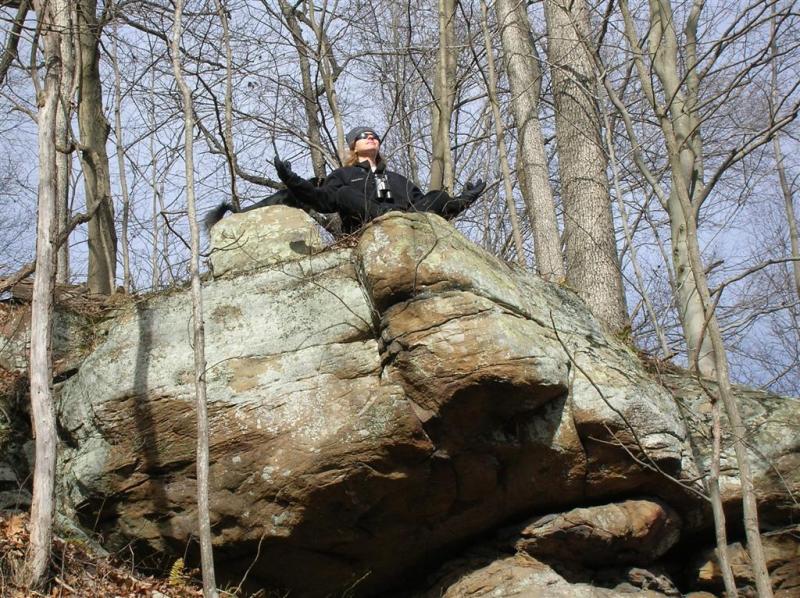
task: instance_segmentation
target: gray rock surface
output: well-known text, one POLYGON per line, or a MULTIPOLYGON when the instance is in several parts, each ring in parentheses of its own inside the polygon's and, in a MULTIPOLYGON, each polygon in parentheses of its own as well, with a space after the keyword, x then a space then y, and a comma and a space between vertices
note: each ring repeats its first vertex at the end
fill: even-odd
POLYGON ((277 205, 237 214, 233 214, 217 223, 212 229, 211 238, 213 249, 211 260, 214 274, 218 276, 228 273, 249 271, 255 268, 292 261, 318 252, 324 248, 316 222, 303 211, 281 205, 277 205))
MULTIPOLYGON (((450 549, 509 521, 639 493, 662 497, 680 511, 703 512, 700 501, 676 482, 697 488, 696 442, 670 392, 646 372, 630 348, 605 334, 574 294, 509 266, 478 248, 437 215, 392 213, 369 224, 354 247, 293 256, 291 262, 250 262, 251 250, 237 257, 229 246, 229 273, 203 285, 211 448, 211 508, 218 576, 237 584, 247 569, 254 588, 285 588, 297 595, 377 594, 408 581, 409 572, 427 569, 450 549)), ((61 389, 58 409, 64 444, 59 464, 62 506, 105 537, 110 548, 133 544, 139 551, 182 555, 196 532, 194 460, 195 436, 191 309, 188 291, 176 291, 130 304, 109 324, 107 336, 61 389)), ((262 234, 262 209, 238 215, 237 225, 267 242, 272 236, 262 234)))
MULTIPOLYGON (((761 521, 771 527, 780 527, 789 521, 797 521, 800 516, 800 503, 797 499, 800 494, 800 399, 775 395, 742 387, 736 387, 737 402, 747 431, 746 437, 751 459, 751 465, 761 521)), ((678 408, 687 422, 695 460, 702 472, 709 470, 711 456, 711 405, 705 388, 715 392, 716 386, 711 380, 700 383, 689 376, 665 373, 658 378, 674 394, 678 408)), ((722 498, 727 507, 735 514, 740 509, 741 489, 731 436, 725 420, 723 428, 720 483, 722 498)))

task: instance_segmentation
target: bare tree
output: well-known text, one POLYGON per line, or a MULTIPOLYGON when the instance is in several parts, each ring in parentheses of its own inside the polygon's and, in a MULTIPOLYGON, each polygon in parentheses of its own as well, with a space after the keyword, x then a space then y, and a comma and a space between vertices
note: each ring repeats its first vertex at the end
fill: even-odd
MULTIPOLYGON (((744 80, 755 77, 769 51, 769 43, 752 43, 744 54, 735 48, 729 66, 720 63, 735 40, 758 34, 759 27, 767 25, 765 5, 745 7, 717 41, 708 43, 705 58, 698 53, 698 24, 706 3, 695 1, 688 10, 683 30, 684 46, 680 46, 676 26, 676 15, 669 0, 649 0, 650 13, 647 28, 648 53, 640 43, 631 11, 626 0, 620 2, 625 25, 625 32, 643 94, 659 125, 669 172, 669 191, 665 192, 658 179, 644 159, 630 113, 606 81, 606 88, 623 118, 638 167, 661 200, 668 215, 672 236, 672 258, 676 275, 676 297, 692 365, 699 371, 716 377, 719 397, 725 408, 730 424, 742 488, 745 529, 759 596, 772 596, 759 533, 758 516, 746 446, 746 431, 731 392, 729 363, 717 309, 724 285, 712 295, 709 286, 708 273, 703 264, 698 234, 699 211, 721 179, 739 162, 768 142, 777 130, 796 117, 798 104, 782 116, 770 110, 766 121, 733 137, 733 145, 712 162, 706 160, 704 128, 733 95, 739 93, 744 80), (713 69, 726 72, 722 86, 713 69), (716 167, 708 172, 710 163, 716 167)), ((716 394, 711 393, 712 402, 717 400, 716 394)))
MULTIPOLYGON (((678 95, 670 101, 654 65, 669 75, 668 39, 652 21, 646 0, 592 4, 594 30, 585 23, 586 3, 561 1, 529 4, 500 0, 495 5, 503 72, 497 74, 496 102, 489 101, 482 76, 489 70, 483 42, 464 31, 478 2, 460 4, 465 20, 437 2, 394 3, 376 0, 373 10, 353 10, 353 3, 306 0, 287 3, 300 37, 292 34, 277 3, 260 0, 205 2, 183 34, 183 55, 199 66, 194 93, 196 125, 207 143, 195 149, 195 160, 203 174, 199 210, 223 198, 250 202, 272 193, 276 182, 263 173, 272 141, 293 158, 318 152, 315 163, 333 167, 342 156, 345 122, 368 122, 385 132, 384 149, 393 167, 420 181, 428 181, 441 148, 450 156, 453 182, 478 176, 503 179, 492 104, 507 122, 511 114, 516 126, 502 131, 513 193, 524 201, 531 218, 519 218, 518 236, 528 252, 531 244, 539 273, 559 281, 565 265, 559 229, 573 265, 581 242, 594 245, 580 265, 595 270, 612 252, 595 251, 596 243, 607 240, 612 206, 617 217, 619 250, 630 295, 637 343, 668 357, 688 348, 688 362, 713 375, 712 349, 683 238, 686 226, 670 183, 673 176, 684 175, 693 197, 709 282, 712 288, 762 260, 787 260, 726 291, 717 312, 737 380, 772 384, 777 391, 792 392, 798 310, 791 255, 794 189, 792 130, 778 130, 791 110, 798 51, 787 1, 714 3, 726 16, 715 20, 704 2, 674 3, 672 18, 676 38, 678 95), (731 236, 725 227, 749 220, 772 231, 754 239, 743 262, 727 259, 731 236), (437 66, 448 65, 452 105, 445 134, 439 134, 437 98, 437 66), (765 223, 756 211, 767 195, 756 186, 774 178, 783 197, 780 221, 765 223), (664 130, 651 98, 670 113, 665 126, 677 135, 685 171, 674 175, 665 153, 664 130), (575 198, 589 189, 605 214, 581 224, 576 218, 595 203, 575 198), (599 110, 595 79, 599 74, 614 107, 599 110), (541 14, 547 14, 551 32, 534 45, 532 35, 541 14), (319 143, 310 141, 308 99, 319 127, 319 143), (779 67, 771 109, 766 103, 773 63, 779 67), (634 44, 629 44, 617 25, 627 27, 631 20, 634 44), (579 171, 569 160, 595 163, 595 170, 579 171), (536 46, 551 64, 540 72, 536 46), (301 50, 308 60, 306 81, 299 66, 301 50), (581 63, 587 53, 602 58, 592 66, 581 63), (776 26, 773 45, 766 44, 771 20, 776 26), (553 196, 560 200, 564 211, 555 212, 553 196), (577 151, 567 150, 570 131, 577 151), (735 57, 747 58, 735 69, 735 57)), ((131 247, 120 247, 123 285, 135 280, 139 288, 175 283, 188 263, 182 181, 174 167, 183 152, 174 142, 182 128, 177 89, 164 60, 173 5, 136 0, 100 3, 97 33, 118 43, 123 133, 115 134, 123 143, 127 180, 112 181, 122 198, 127 185, 130 209, 118 208, 131 247), (114 19, 115 31, 98 29, 114 19)), ((0 100, 7 107, 4 123, 35 115, 33 94, 19 81, 30 67, 21 0, 6 0, 0 100)), ((490 186, 483 202, 456 222, 463 232, 504 258, 518 255, 504 181, 490 186)), ((57 146, 87 155, 87 138, 75 140, 68 130, 57 146)), ((600 296, 588 290, 574 265, 568 283, 593 302, 600 296)), ((69 177, 70 202, 83 201, 79 171, 69 177)), ((72 280, 86 272, 82 248, 73 251, 72 280)), ((105 97, 115 94, 112 68, 100 72, 105 97)), ((73 28, 89 10, 72 1, 73 28)), ((69 246, 85 243, 85 232, 78 229, 69 246)), ((70 93, 64 73, 61 96, 70 93)))
POLYGON ((125 147, 123 139, 122 116, 122 95, 120 71, 118 61, 117 42, 116 35, 112 39, 112 51, 111 55, 114 74, 114 125, 117 161, 120 190, 122 198, 121 240, 120 238, 123 268, 123 287, 126 293, 130 293, 133 287, 130 260, 130 251, 128 237, 128 232, 131 209, 131 205, 127 181, 125 158, 125 147))
POLYGON ((56 208, 58 189, 56 175, 56 126, 62 68, 60 33, 64 28, 68 8, 66 0, 35 0, 34 6, 44 44, 45 60, 44 87, 42 91, 38 122, 39 184, 36 264, 31 315, 30 368, 31 410, 35 439, 35 463, 31 512, 31 530, 24 574, 27 587, 34 589, 41 588, 45 582, 51 546, 55 503, 56 428, 54 403, 52 393, 52 358, 51 349, 57 229, 56 208))
POLYGON ((511 90, 510 106, 515 119, 518 136, 516 160, 520 189, 527 208, 532 230, 536 266, 536 270, 545 280, 563 280, 565 275, 554 201, 550 184, 548 167, 539 117, 539 102, 542 78, 539 56, 533 41, 525 3, 518 0, 497 0, 495 5, 503 50, 504 63, 511 90))
POLYGON ((117 246, 108 157, 106 147, 110 127, 103 112, 102 95, 102 83, 99 70, 100 58, 99 46, 102 22, 97 15, 97 0, 79 0, 77 13, 80 49, 80 76, 78 110, 78 119, 80 134, 80 153, 84 176, 87 211, 93 211, 96 204, 100 205, 95 216, 89 224, 89 246, 88 285, 91 292, 109 294, 115 289, 117 246))
MULTIPOLYGON (((694 70, 696 59, 690 45, 690 77, 686 80, 688 93, 684 96, 680 87, 685 78, 679 71, 677 40, 671 8, 668 2, 651 2, 651 16, 654 28, 650 37, 650 54, 654 72, 664 88, 668 104, 662 115, 663 127, 673 139, 673 143, 681 154, 679 168, 672 170, 674 177, 683 177, 683 185, 690 190, 694 190, 694 206, 698 203, 701 186, 694 183, 703 176, 701 131, 698 120, 698 79, 694 70)), ((675 288, 679 313, 686 338, 690 364, 697 364, 698 370, 707 375, 713 375, 715 363, 711 341, 705 335, 705 318, 689 260, 686 236, 687 224, 674 183, 665 204, 670 217, 673 262, 676 275, 675 288)), ((690 39, 696 39, 696 25, 702 3, 695 3, 692 15, 688 18, 686 35, 690 39)), ((655 103, 655 92, 650 88, 646 95, 655 103)), ((630 16, 626 16, 626 22, 630 22, 630 16)), ((640 70, 640 76, 643 80, 644 75, 640 70)))
MULTIPOLYGON (((71 131, 71 123, 73 115, 73 101, 77 84, 76 71, 76 12, 74 4, 70 3, 68 13, 63 17, 64 29, 61 33, 61 46, 62 68, 59 108, 57 114, 56 133, 59 152, 57 156, 57 183, 58 187, 57 218, 59 231, 65 231, 71 214, 69 205, 72 170, 73 141, 71 131)), ((57 250, 57 283, 67 284, 70 278, 69 243, 63 243, 57 250)))
POLYGON ((17 12, 13 19, 11 29, 7 35, 4 48, 0 57, 0 86, 5 80, 9 69, 12 63, 17 56, 19 43, 26 17, 30 7, 30 0, 20 0, 17 5, 17 12))
POLYGON ((604 112, 603 116, 611 169, 613 174, 612 179, 624 236, 630 255, 630 261, 634 274, 637 289, 641 296, 647 314, 651 321, 663 355, 665 357, 669 356, 670 352, 666 338, 659 323, 657 315, 649 296, 644 280, 644 276, 638 259, 636 247, 628 220, 628 216, 620 184, 619 166, 614 147, 612 128, 608 114, 604 112))
POLYGON ((314 177, 325 177, 325 161, 322 149, 322 141, 318 116, 319 110, 318 98, 311 70, 311 65, 308 46, 306 42, 298 19, 296 5, 291 4, 285 0, 278 0, 281 14, 291 34, 298 56, 302 85, 301 94, 307 122, 308 143, 311 151, 311 159, 314 177))
POLYGON ((524 248, 513 192, 513 186, 511 180, 511 174, 505 146, 504 129, 497 92, 497 79, 494 61, 494 50, 491 44, 491 38, 489 30, 487 8, 484 0, 481 0, 481 22, 487 59, 487 74, 485 78, 486 89, 488 94, 495 126, 496 141, 504 186, 506 202, 508 209, 515 249, 518 263, 524 268, 526 264, 524 248))
POLYGON ((181 62, 181 43, 183 0, 176 0, 171 51, 174 75, 180 89, 183 104, 186 190, 191 241, 191 257, 190 266, 193 324, 193 339, 197 417, 197 432, 196 479, 197 485, 198 523, 204 594, 205 598, 216 598, 218 594, 216 585, 208 499, 209 485, 209 435, 207 409, 205 343, 202 292, 200 277, 200 246, 194 182, 193 136, 194 128, 194 115, 192 94, 183 76, 181 62))
POLYGON ((455 0, 438 0, 438 16, 439 36, 437 60, 434 79, 433 100, 431 112, 432 160, 430 171, 429 188, 452 190, 454 185, 453 161, 451 152, 450 129, 456 94, 457 49, 455 45, 455 0))
POLYGON ((222 30, 222 40, 225 52, 225 92, 223 137, 230 180, 231 202, 236 209, 240 208, 239 195, 237 189, 236 159, 233 132, 233 71, 234 67, 229 24, 228 11, 223 0, 215 0, 216 7, 222 30))
MULTIPOLYGON (((783 197, 789 235, 791 258, 793 258, 792 267, 796 297, 800 301, 800 238, 794 206, 792 187, 788 178, 781 143, 781 135, 779 131, 773 137, 772 142, 781 193, 783 197)), ((779 57, 776 38, 777 31, 777 11, 773 4, 772 10, 770 50, 771 56, 771 76, 770 81, 771 87, 769 99, 770 118, 773 122, 779 118, 777 112, 781 102, 778 80, 778 63, 779 57)))
POLYGON ((567 283, 584 299, 594 315, 612 331, 623 331, 629 324, 618 257, 606 170, 607 160, 602 141, 601 120, 598 110, 593 62, 586 42, 590 39, 588 11, 584 0, 545 0, 548 37, 548 56, 552 78, 556 118, 556 136, 564 213, 564 235, 567 283))
MULTIPOLYGON (((687 225, 687 241, 688 255, 707 324, 708 333, 714 352, 716 378, 720 397, 726 410, 731 429, 742 491, 742 498, 745 530, 748 543, 748 551, 752 563, 757 591, 760 597, 768 598, 773 595, 760 535, 757 506, 746 442, 747 430, 741 418, 730 382, 729 366, 720 328, 702 264, 697 233, 697 226, 689 192, 683 185, 681 179, 677 176, 678 195, 687 225)), ((679 167, 679 149, 668 139, 668 149, 673 168, 679 167)))
POLYGON ((313 0, 307 0, 308 12, 299 14, 302 19, 312 30, 317 40, 314 54, 318 64, 318 71, 322 79, 322 84, 329 109, 334 122, 334 126, 336 133, 336 149, 341 161, 345 159, 346 149, 345 135, 343 117, 336 88, 336 83, 343 70, 342 66, 338 64, 331 41, 326 30, 326 21, 328 2, 324 0, 322 5, 318 11, 313 0), (323 16, 317 17, 318 12, 323 16))

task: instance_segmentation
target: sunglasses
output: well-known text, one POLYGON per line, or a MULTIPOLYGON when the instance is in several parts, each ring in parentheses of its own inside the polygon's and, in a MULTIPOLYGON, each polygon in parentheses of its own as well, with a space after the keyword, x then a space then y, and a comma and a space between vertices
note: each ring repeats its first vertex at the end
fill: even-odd
POLYGON ((373 139, 380 141, 380 139, 375 133, 369 132, 364 132, 360 134, 359 134, 356 139, 359 140, 363 140, 372 138, 373 139))

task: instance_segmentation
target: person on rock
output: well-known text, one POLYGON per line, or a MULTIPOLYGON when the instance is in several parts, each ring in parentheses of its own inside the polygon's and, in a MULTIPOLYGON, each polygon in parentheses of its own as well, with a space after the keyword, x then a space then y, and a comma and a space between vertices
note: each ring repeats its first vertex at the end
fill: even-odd
POLYGON ((432 212, 447 218, 453 218, 467 208, 478 198, 485 188, 485 183, 479 179, 473 184, 468 182, 461 195, 452 198, 446 191, 440 190, 423 193, 416 185, 400 174, 387 169, 385 161, 380 153, 381 137, 372 127, 356 127, 346 134, 349 151, 344 166, 333 171, 317 186, 293 172, 290 163, 275 157, 274 164, 278 176, 289 192, 286 203, 307 210, 314 210, 321 213, 337 213, 341 216, 343 233, 352 233, 371 220, 390 211, 416 212, 432 212))
POLYGON ((356 127, 346 135, 349 151, 344 166, 334 171, 324 179, 304 179, 292 171, 290 163, 275 157, 274 163, 278 176, 287 188, 255 204, 237 210, 227 202, 208 212, 204 220, 207 231, 222 218, 226 212, 243 212, 267 206, 283 204, 304 209, 335 234, 350 234, 377 216, 394 210, 402 211, 432 212, 447 218, 453 218, 471 205, 483 191, 486 185, 480 179, 474 184, 468 182, 461 195, 454 198, 442 190, 424 193, 413 183, 403 176, 386 168, 386 163, 380 153, 381 138, 371 127, 356 127), (341 223, 331 217, 338 213, 341 223))

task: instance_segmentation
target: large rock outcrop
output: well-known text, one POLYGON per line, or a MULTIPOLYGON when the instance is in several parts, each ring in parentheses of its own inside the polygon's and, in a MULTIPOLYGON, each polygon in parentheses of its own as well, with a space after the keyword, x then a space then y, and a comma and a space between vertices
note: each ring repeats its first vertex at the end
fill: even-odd
MULTIPOLYGON (((300 596, 382 593, 402 585, 472 539, 510 521, 638 495, 654 496, 672 506, 655 518, 657 537, 652 539, 647 525, 637 532, 653 541, 640 550, 624 545, 633 556, 661 554, 684 534, 701 530, 708 522, 699 479, 704 462, 702 431, 687 428, 687 417, 666 387, 645 371, 630 348, 605 334, 573 293, 542 281, 489 256, 436 215, 392 213, 369 224, 354 247, 332 248, 306 256, 310 242, 273 253, 297 258, 241 273, 243 257, 225 256, 227 274, 204 284, 207 370, 211 443, 211 510, 218 574, 237 583, 249 568, 248 582, 256 587, 287 588, 300 596)), ((106 336, 61 389, 58 414, 65 446, 60 458, 61 503, 113 547, 132 543, 139 551, 183 555, 196 530, 194 461, 195 437, 191 307, 187 290, 140 300, 120 310, 106 336)), ((795 484, 796 473, 786 471, 797 455, 797 436, 784 438, 796 420, 768 421, 761 433, 781 437, 779 470, 795 484)), ((281 244, 306 239, 296 211, 275 207, 256 211, 259 227, 270 214, 277 220, 291 218, 294 230, 281 244)), ((773 497, 778 518, 793 508, 783 493, 773 497)), ((552 575, 535 564, 535 576, 552 575)), ((600 551, 604 539, 590 538, 600 551)), ((232 218, 256 218, 249 212, 232 218)))

